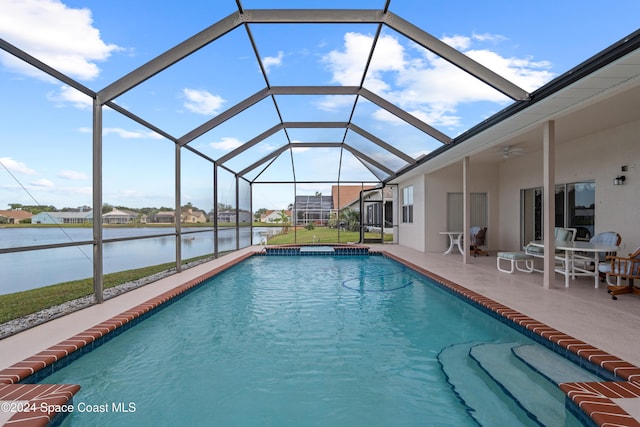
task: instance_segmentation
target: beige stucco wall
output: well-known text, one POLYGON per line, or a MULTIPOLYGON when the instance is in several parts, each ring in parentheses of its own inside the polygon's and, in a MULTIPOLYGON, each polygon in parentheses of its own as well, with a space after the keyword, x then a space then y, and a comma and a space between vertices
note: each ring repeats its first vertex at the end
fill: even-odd
MULTIPOLYGON (((461 162, 426 176, 426 202, 427 222, 424 235, 426 251, 445 251, 448 247, 448 237, 438 234, 447 230, 447 193, 459 193, 463 191, 463 184, 462 180, 463 166, 461 162)), ((498 187, 497 183, 498 177, 495 166, 490 167, 470 161, 468 171, 468 192, 473 193, 487 193, 488 205, 487 248, 491 249, 498 240, 499 212, 497 208, 499 201, 498 187)))
MULTIPOLYGON (((616 231, 622 235, 622 253, 625 254, 640 246, 640 140, 640 120, 567 142, 558 143, 556 147, 556 183, 569 183, 587 180, 596 180, 595 232, 616 231), (623 186, 614 186, 612 180, 622 173, 628 178, 623 186), (621 172, 622 165, 627 165, 628 172, 621 172)), ((539 150, 532 150, 524 155, 516 156, 492 165, 475 164, 471 157, 469 172, 469 192, 487 192, 489 205, 488 248, 492 250, 518 250, 520 246, 520 190, 542 186, 543 161, 541 146, 539 150)), ((447 248, 447 239, 438 232, 446 230, 446 202, 447 192, 462 192, 462 162, 432 173, 412 178, 399 184, 399 188, 408 185, 414 185, 414 224, 399 224, 399 244, 424 251, 441 251, 447 248)))
POLYGON ((417 250, 425 251, 425 247, 424 230, 426 222, 425 205, 425 179, 424 175, 419 175, 409 180, 403 181, 398 187, 398 197, 399 201, 398 216, 398 243, 417 250), (402 204, 403 188, 413 184, 414 209, 413 207, 413 223, 402 223, 402 204))
MULTIPOLYGON (((616 231, 622 235, 622 253, 626 253, 640 246, 640 144, 638 140, 640 133, 640 121, 621 126, 565 143, 556 145, 556 167, 555 171, 557 183, 569 183, 586 180, 594 180, 596 185, 595 232, 616 231), (613 179, 619 175, 625 175, 627 179, 623 186, 613 186, 613 179), (627 165, 629 171, 621 172, 622 165, 627 165)), ((542 186, 542 151, 525 154, 503 162, 500 168, 500 193, 501 197, 500 214, 502 226, 499 245, 501 249, 514 250, 519 247, 519 236, 520 224, 519 213, 520 189, 542 186)))

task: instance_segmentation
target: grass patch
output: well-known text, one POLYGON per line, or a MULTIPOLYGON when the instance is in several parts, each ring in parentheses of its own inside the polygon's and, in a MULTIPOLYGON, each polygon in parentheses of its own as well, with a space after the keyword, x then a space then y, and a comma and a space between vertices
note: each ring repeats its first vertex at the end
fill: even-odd
MULTIPOLYGON (((93 278, 86 278, 62 283, 0 296, 0 323, 4 323, 66 302, 93 294, 93 278)), ((153 266, 113 273, 104 275, 104 288, 108 289, 129 282, 138 280, 175 267, 175 263, 166 263, 153 266)), ((210 257, 210 255, 183 260, 183 264, 210 257)))
MULTIPOLYGON (((293 244, 314 244, 349 243, 358 242, 360 239, 360 233, 356 231, 338 231, 338 229, 326 227, 316 227, 310 230, 299 228, 294 232, 291 228, 287 234, 278 234, 269 239, 267 243, 270 245, 293 244)), ((365 239, 371 239, 380 238, 380 233, 365 233, 365 239)), ((393 236, 389 234, 384 234, 384 241, 392 241, 393 236)))

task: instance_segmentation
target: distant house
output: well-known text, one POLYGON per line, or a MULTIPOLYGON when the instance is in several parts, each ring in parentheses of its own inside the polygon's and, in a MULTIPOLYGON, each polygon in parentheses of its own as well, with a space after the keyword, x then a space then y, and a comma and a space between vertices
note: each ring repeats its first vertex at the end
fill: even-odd
POLYGON ((224 211, 218 211, 217 218, 219 223, 251 223, 252 217, 251 213, 247 211, 241 210, 239 212, 235 210, 226 210, 224 211), (239 221, 236 220, 239 219, 239 221))
POLYGON ((72 212, 42 212, 32 216, 32 224, 78 224, 93 223, 93 210, 88 211, 72 212))
POLYGON ((372 186, 350 185, 339 185, 341 186, 333 185, 331 191, 333 202, 333 208, 339 211, 347 207, 358 210, 359 206, 359 200, 361 191, 373 188, 372 186))
POLYGON ((183 208, 181 215, 181 223, 203 223, 207 222, 207 216, 205 212, 201 210, 189 208, 183 208))
MULTIPOLYGON (((282 218, 281 214, 283 210, 268 210, 260 216, 260 222, 267 223, 273 223, 282 222, 282 218)), ((288 210, 284 210, 287 220, 290 224, 292 221, 292 212, 288 210)))
POLYGON ((313 196, 309 195, 307 196, 296 196, 294 206, 296 221, 299 224, 305 224, 312 223, 326 225, 330 217, 330 214, 333 208, 333 200, 332 196, 315 195, 313 196))
MULTIPOLYGON (((393 223, 393 193, 391 187, 384 187, 384 189, 378 189, 372 190, 373 187, 364 187, 363 190, 371 190, 363 192, 363 204, 364 210, 360 214, 361 223, 366 229, 373 228, 378 229, 382 227, 391 231, 393 223)), ((340 186, 340 210, 347 208, 356 211, 360 211, 360 190, 356 191, 346 192, 352 199, 343 199, 344 190, 340 186)), ((357 188, 362 189, 359 185, 357 188)))
POLYGON ((23 221, 31 219, 34 215, 29 212, 18 209, 12 210, 0 210, 0 223, 9 224, 17 224, 23 221))
POLYGON ((157 223, 175 223, 175 212, 173 211, 160 211, 153 215, 152 218, 152 222, 157 223))
POLYGON ((113 210, 109 212, 102 215, 102 224, 133 224, 138 222, 139 216, 137 213, 125 210, 113 208, 113 210))

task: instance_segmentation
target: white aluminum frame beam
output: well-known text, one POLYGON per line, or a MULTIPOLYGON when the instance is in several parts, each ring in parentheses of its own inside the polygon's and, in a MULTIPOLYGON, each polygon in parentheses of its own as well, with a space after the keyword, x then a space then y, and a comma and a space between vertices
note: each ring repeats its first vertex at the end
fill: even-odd
POLYGON ((178 141, 179 145, 183 146, 187 144, 226 121, 269 96, 269 89, 265 88, 248 97, 239 103, 218 115, 212 119, 197 127, 183 136, 178 141))
POLYGON ((235 12, 172 48, 98 92, 98 98, 101 103, 109 102, 132 88, 243 24, 252 23, 320 23, 384 24, 445 59, 451 63, 486 83, 515 100, 529 100, 529 93, 455 49, 393 13, 380 10, 342 9, 311 9, 275 10, 264 10, 247 10, 242 13, 235 12))
POLYGON ((384 149, 390 152, 410 164, 415 164, 417 160, 402 151, 390 145, 367 131, 352 123, 347 127, 350 129, 384 149))
POLYGON ((529 100, 530 94, 510 81, 506 79, 438 39, 416 26, 396 15, 391 12, 387 12, 385 23, 391 28, 410 39, 468 73, 489 85, 514 100, 529 100))
POLYGON ((239 176, 243 176, 257 167, 274 158, 278 156, 285 151, 290 148, 290 144, 286 144, 286 145, 274 150, 264 157, 253 163, 244 169, 237 173, 239 176))
MULTIPOLYGON (((352 153, 357 158, 362 161, 363 160, 369 163, 379 169, 385 172, 389 175, 391 175, 395 172, 383 165, 377 161, 356 149, 347 144, 344 144, 343 148, 352 153)), ((373 171, 371 171, 376 177, 380 179, 373 171)))
POLYGON ((359 94, 370 101, 392 114, 441 142, 445 144, 448 144, 452 142, 452 138, 443 133, 391 103, 383 98, 364 88, 362 88, 359 94))
POLYGON ((150 61, 119 79, 98 92, 98 99, 103 103, 111 101, 124 93, 179 61, 236 28, 242 23, 240 13, 234 13, 221 20, 156 57, 150 61))
POLYGON ((223 156, 219 158, 216 162, 217 165, 222 165, 227 161, 243 152, 249 148, 253 146, 284 128, 283 124, 277 124, 241 146, 235 149, 223 156))

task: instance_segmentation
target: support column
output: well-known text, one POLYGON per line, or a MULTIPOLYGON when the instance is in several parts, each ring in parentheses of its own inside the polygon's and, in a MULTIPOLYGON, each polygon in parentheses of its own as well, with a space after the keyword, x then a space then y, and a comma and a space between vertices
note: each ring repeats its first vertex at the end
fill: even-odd
POLYGON ((238 175, 234 175, 235 177, 235 202, 236 206, 235 208, 236 224, 235 228, 236 234, 236 250, 240 250, 240 221, 239 214, 240 216, 239 199, 240 199, 239 194, 239 179, 240 179, 238 175))
POLYGON ((103 172, 102 143, 102 106, 97 99, 93 99, 93 106, 92 151, 93 157, 92 161, 93 177, 92 187, 93 221, 93 273, 94 295, 94 301, 99 304, 104 302, 103 290, 104 288, 103 265, 102 217, 102 176, 103 172))
POLYGON ((175 214, 175 225, 176 237, 175 242, 176 272, 180 272, 182 263, 181 254, 181 245, 182 241, 181 234, 181 148, 180 144, 175 144, 175 214))
POLYGON ((543 287, 548 290, 555 277, 555 238, 554 234, 555 222, 555 122, 551 120, 545 123, 543 127, 543 239, 545 243, 543 267, 544 272, 543 281, 543 287))
POLYGON ((249 232, 250 234, 250 245, 254 245, 253 238, 253 222, 254 216, 253 218, 254 213, 253 208, 253 183, 249 182, 249 202, 250 224, 249 232))
POLYGON ((463 248, 463 263, 468 265, 470 258, 468 249, 471 237, 469 234, 470 228, 470 196, 468 184, 468 179, 470 159, 469 156, 465 156, 463 160, 463 230, 464 236, 462 248, 463 248))
POLYGON ((213 190, 213 201, 214 205, 213 210, 214 218, 213 216, 214 238, 214 257, 217 258, 219 257, 219 251, 218 238, 219 234, 218 223, 218 179, 217 175, 218 167, 214 162, 213 167, 213 177, 214 183, 213 190))

